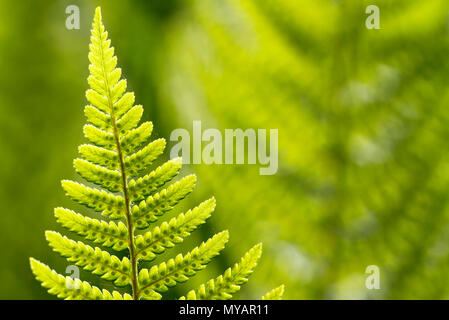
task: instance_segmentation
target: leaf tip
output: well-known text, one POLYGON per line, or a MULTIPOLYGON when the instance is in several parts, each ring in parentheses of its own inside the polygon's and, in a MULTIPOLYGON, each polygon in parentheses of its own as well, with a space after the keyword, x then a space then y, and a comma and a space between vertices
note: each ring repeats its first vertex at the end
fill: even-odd
POLYGON ((47 230, 46 229, 45 234, 46 240, 49 242, 51 242, 56 238, 54 237, 61 236, 58 232, 47 230))
POLYGON ((95 10, 95 18, 102 20, 101 19, 101 7, 99 6, 97 6, 95 10))
POLYGON ((261 241, 260 243, 256 244, 253 248, 254 252, 256 252, 258 257, 260 257, 262 253, 262 251, 263 245, 261 241))
POLYGON ((223 238, 223 240, 227 242, 229 239, 229 232, 228 230, 224 230, 216 235, 220 236, 219 237, 223 238))

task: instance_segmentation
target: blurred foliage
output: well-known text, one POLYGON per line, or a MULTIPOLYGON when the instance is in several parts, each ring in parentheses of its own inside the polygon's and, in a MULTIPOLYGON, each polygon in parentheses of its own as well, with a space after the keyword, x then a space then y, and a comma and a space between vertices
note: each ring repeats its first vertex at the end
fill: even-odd
MULTIPOLYGON (((0 4, 0 108, 0 199, 3 209, 0 227, 2 253, 0 298, 50 298, 32 277, 27 258, 34 256, 64 272, 67 263, 46 247, 43 229, 57 229, 52 208, 72 204, 64 196, 58 181, 74 176, 71 161, 76 155, 76 146, 82 142, 83 109, 87 74, 88 34, 94 7, 99 4, 103 7, 105 21, 129 85, 145 108, 144 120, 154 121, 157 136, 168 138, 174 128, 192 129, 192 120, 201 120, 203 128, 279 128, 279 172, 272 176, 259 176, 259 165, 189 165, 187 169, 199 175, 199 190, 187 200, 187 207, 214 193, 217 200, 217 209, 208 226, 202 227, 199 237, 205 239, 215 231, 229 229, 231 238, 222 258, 189 282, 189 288, 217 275, 244 253, 245 249, 261 240, 265 245, 260 265, 240 298, 256 298, 279 283, 286 283, 285 297, 290 299, 353 298, 440 299, 449 297, 449 170, 447 141, 449 137, 449 94, 447 76, 449 72, 449 3, 444 0, 360 0, 247 0, 69 1, 47 2, 2 0, 0 4), (75 3, 81 8, 81 30, 66 30, 65 7, 75 3), (378 265, 381 273, 381 290, 367 290, 365 268, 369 265, 378 265), (380 30, 367 30, 365 7, 374 3, 380 7, 380 30)), ((188 249, 198 238, 184 244, 188 249)))

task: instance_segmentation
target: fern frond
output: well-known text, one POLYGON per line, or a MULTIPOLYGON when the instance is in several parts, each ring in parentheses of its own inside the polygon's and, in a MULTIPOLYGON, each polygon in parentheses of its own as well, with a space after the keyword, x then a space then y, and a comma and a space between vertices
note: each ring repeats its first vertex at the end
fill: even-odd
MULTIPOLYGON (((135 101, 135 97, 133 92, 128 92, 121 97, 119 101, 114 101, 114 95, 116 98, 117 94, 117 93, 115 89, 118 85, 117 83, 117 86, 111 89, 111 98, 114 102, 113 105, 113 109, 117 119, 121 118, 122 116, 123 115, 129 111, 133 105, 135 101)), ((140 106, 137 106, 136 110, 135 110, 137 113, 138 109, 144 109, 140 106)), ((140 121, 140 117, 139 115, 139 119, 140 121)))
POLYGON ((262 244, 258 244, 251 249, 241 258, 240 262, 235 264, 232 268, 228 268, 225 272, 214 280, 214 279, 209 280, 206 284, 202 284, 197 290, 192 290, 187 293, 186 297, 181 297, 180 300, 214 300, 218 299, 223 300, 232 298, 232 294, 240 290, 240 286, 248 281, 248 276, 253 272, 262 253, 262 244))
POLYGON ((117 130, 120 136, 123 136, 128 131, 135 128, 141 119, 141 118, 143 114, 143 107, 139 105, 137 105, 133 107, 117 120, 116 125, 117 130))
POLYGON ((102 221, 83 216, 73 211, 62 208, 55 208, 55 215, 58 222, 64 227, 84 237, 88 240, 98 243, 111 248, 117 251, 122 251, 128 247, 127 228, 121 221, 117 224, 111 221, 110 222, 102 221))
POLYGON ((168 248, 174 247, 176 244, 180 243, 195 229, 206 221, 210 216, 215 207, 215 199, 211 198, 192 210, 190 210, 184 214, 182 213, 168 222, 163 222, 160 226, 156 227, 152 230, 147 232, 143 235, 137 236, 135 241, 137 250, 137 257, 146 261, 150 261, 154 259, 157 254, 161 254, 168 248))
POLYGON ((50 231, 45 231, 46 238, 52 248, 59 253, 69 261, 74 263, 95 274, 98 275, 107 280, 114 281, 114 284, 118 286, 124 286, 130 283, 131 279, 131 265, 129 259, 125 257, 121 260, 117 257, 96 247, 95 249, 81 242, 76 242, 56 232, 50 231))
POLYGON ((182 158, 175 158, 175 159, 168 161, 153 171, 143 177, 136 179, 138 180, 131 179, 128 184, 128 189, 130 198, 132 201, 136 201, 144 199, 145 197, 154 193, 158 188, 162 187, 165 183, 169 181, 178 174, 181 168, 182 164, 182 158))
POLYGON ((119 169, 119 162, 118 155, 116 151, 112 151, 104 148, 88 144, 84 144, 78 147, 79 152, 84 159, 88 161, 98 165, 103 166, 111 170, 115 170, 119 169))
POLYGON ((125 157, 124 164, 126 169, 130 176, 136 177, 140 172, 151 165, 155 159, 156 159, 163 153, 166 144, 165 139, 158 139, 148 144, 146 147, 131 155, 125 157))
POLYGON ((114 150, 115 148, 114 135, 110 132, 105 131, 90 124, 88 124, 83 127, 83 131, 86 138, 92 143, 98 146, 103 147, 109 150, 114 150))
POLYGON ((125 155, 130 155, 138 151, 141 146, 148 140, 152 133, 153 127, 152 122, 145 122, 135 129, 131 130, 123 136, 120 140, 120 144, 122 148, 125 155))
POLYGON ((70 180, 62 180, 61 184, 68 197, 77 202, 95 210, 112 219, 117 219, 123 217, 124 213, 125 203, 123 197, 114 195, 103 190, 94 189, 70 180))
POLYGON ((153 266, 150 270, 146 269, 141 270, 138 278, 140 290, 143 291, 149 289, 159 292, 166 292, 169 287, 173 287, 178 283, 187 281, 191 277, 192 277, 200 270, 204 269, 214 256, 215 257, 223 249, 229 238, 228 231, 224 231, 215 235, 211 238, 185 255, 179 254, 174 258, 162 263, 157 266, 153 266))
MULTIPOLYGON (((114 110, 116 115, 118 119, 119 118, 121 113, 122 107, 127 105, 131 106, 133 105, 135 100, 134 93, 130 92, 129 92, 124 95, 123 95, 125 92, 127 87, 127 83, 126 79, 121 79, 117 84, 111 88, 110 97, 113 103, 114 110), (116 100, 120 99, 120 101, 116 100)), ((127 108, 125 111, 126 112, 127 108)))
POLYGON ((167 188, 156 194, 147 198, 131 208, 132 215, 138 229, 144 229, 148 227, 150 223, 154 222, 162 215, 166 212, 171 210, 176 204, 187 196, 194 188, 196 181, 196 176, 190 175, 185 177, 167 188))
POLYGON ((50 293, 56 295, 57 297, 69 300, 130 300, 133 298, 128 294, 121 295, 118 291, 113 291, 112 294, 105 289, 101 290, 85 281, 80 281, 79 279, 73 280, 70 276, 65 277, 57 273, 46 265, 30 257, 30 265, 33 273, 38 280, 41 281, 43 287, 47 288, 50 293))
MULTIPOLYGON (((151 164, 163 153, 166 143, 162 138, 149 141, 153 128, 152 122, 145 122, 139 125, 143 112, 142 106, 134 105, 135 99, 134 93, 126 92, 127 82, 121 78, 121 69, 117 67, 117 59, 101 20, 101 9, 97 7, 92 27, 89 60, 90 61, 88 83, 90 87, 85 94, 90 104, 83 109, 88 122, 82 130, 90 143, 79 146, 80 157, 73 162, 76 172, 87 181, 99 186, 94 188, 71 180, 62 180, 62 186, 69 198, 102 214, 115 222, 94 219, 61 207, 55 209, 56 219, 62 226, 92 242, 117 251, 128 249, 129 257, 119 258, 97 247, 92 247, 80 241, 76 242, 54 231, 46 231, 45 235, 51 247, 69 261, 102 278, 111 281, 117 286, 131 286, 132 299, 162 299, 161 294, 176 284, 187 280, 205 267, 224 247, 228 240, 228 232, 223 230, 185 255, 179 254, 165 262, 147 269, 138 267, 139 260, 151 261, 159 254, 181 242, 209 218, 215 207, 215 197, 205 201, 195 208, 153 227, 143 234, 135 235, 136 229, 146 229, 188 195, 195 187, 196 175, 189 175, 161 190, 160 189, 178 174, 182 165, 181 158, 170 160, 148 173, 151 164)), ((92 286, 88 283, 62 276, 36 260, 31 259, 30 264, 35 276, 50 293, 66 299, 131 299, 130 294, 120 295, 116 290, 112 294, 92 286)), ((252 249, 251 254, 232 269, 229 282, 221 291, 222 296, 229 292, 235 292, 237 285, 243 283, 252 271, 260 254, 260 250, 252 249)))
POLYGON ((75 159, 73 163, 76 171, 85 179, 90 182, 94 183, 107 189, 113 192, 117 192, 121 190, 121 175, 119 171, 111 170, 101 166, 94 164, 83 159, 75 159))
POLYGON ((85 107, 84 112, 88 122, 93 126, 98 128, 106 132, 112 133, 112 123, 111 119, 109 115, 103 112, 92 106, 89 105, 85 107))
POLYGON ((264 300, 281 300, 284 292, 284 285, 282 285, 270 291, 264 295, 261 299, 264 300))
POLYGON ((98 108, 101 111, 108 114, 109 110, 108 100, 105 96, 94 90, 90 89, 86 91, 86 97, 89 102, 94 106, 98 108))

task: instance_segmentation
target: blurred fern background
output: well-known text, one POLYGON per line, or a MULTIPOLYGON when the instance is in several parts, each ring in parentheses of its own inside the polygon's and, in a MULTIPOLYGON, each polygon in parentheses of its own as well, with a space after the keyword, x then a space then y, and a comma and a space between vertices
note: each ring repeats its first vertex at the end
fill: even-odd
MULTIPOLYGON (((186 249, 217 231, 229 229, 230 241, 220 258, 191 281, 172 292, 172 298, 182 295, 189 288, 216 276, 254 244, 262 240, 265 248, 260 265, 238 297, 252 300, 281 283, 286 284, 285 299, 448 299, 449 293, 449 2, 444 0, 313 0, 225 0, 89 1, 63 0, 51 2, 1 0, 0 5, 0 201, 2 205, 0 229, 2 256, 0 267, 0 299, 51 299, 33 278, 28 266, 28 256, 34 256, 64 273, 68 263, 47 247, 43 233, 45 229, 60 230, 52 214, 55 206, 73 206, 60 187, 60 179, 74 177, 71 160, 77 156, 76 146, 84 141, 82 131, 88 61, 87 57, 90 25, 95 7, 101 5, 105 22, 129 86, 145 109, 144 120, 154 121, 156 137, 165 137, 168 142, 166 160, 174 143, 168 141, 172 130, 180 127, 192 131, 192 120, 201 120, 203 128, 279 129, 279 169, 276 175, 260 176, 258 165, 185 165, 182 174, 197 173, 199 182, 197 189, 176 212, 196 204, 213 194, 217 200, 217 208, 209 223, 182 245, 186 249), (65 7, 77 4, 81 11, 81 29, 67 31, 65 7), (380 8, 380 30, 367 30, 365 8, 372 3, 380 8), (365 286, 367 265, 377 265, 380 270, 380 290, 368 290, 365 286)), ((82 271, 81 278, 90 276, 82 271)))

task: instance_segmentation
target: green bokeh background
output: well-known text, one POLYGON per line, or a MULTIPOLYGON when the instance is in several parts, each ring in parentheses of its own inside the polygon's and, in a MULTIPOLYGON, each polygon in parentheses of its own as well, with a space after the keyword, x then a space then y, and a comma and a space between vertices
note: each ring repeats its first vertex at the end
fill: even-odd
MULTIPOLYGON (((85 141, 82 134, 84 97, 87 88, 89 31, 95 7, 101 4, 104 20, 129 86, 145 109, 144 118, 155 123, 154 137, 168 137, 175 128, 192 129, 192 120, 201 120, 203 128, 279 129, 279 171, 273 176, 259 176, 259 165, 184 165, 182 175, 195 172, 199 180, 196 190, 174 213, 193 206, 213 195, 218 199, 214 216, 178 248, 172 250, 158 260, 189 249, 214 233, 228 228, 231 238, 222 255, 196 277, 172 291, 169 299, 184 294, 186 290, 216 276, 258 242, 263 242, 264 252, 258 268, 237 298, 257 299, 268 290, 282 283, 286 284, 285 299, 447 299, 449 294, 449 2, 442 0, 277 0, 273 0, 37 1, 0 0, 0 243, 1 247, 0 299, 52 299, 33 277, 29 268, 28 257, 33 256, 63 273, 68 264, 47 246, 43 230, 62 230, 53 217, 53 207, 62 206, 86 211, 65 197, 59 183, 62 178, 77 178, 71 164, 77 153, 77 146, 85 141), (67 5, 79 5, 81 22, 80 30, 68 30, 65 26, 67 5), (381 289, 369 291, 365 286, 367 265, 377 265, 380 270, 381 289), (365 8, 371 4, 380 7, 380 30, 367 30, 365 8)), ((82 272, 80 278, 108 288, 109 284, 82 272)), ((166 159, 174 142, 169 142, 166 159)))

